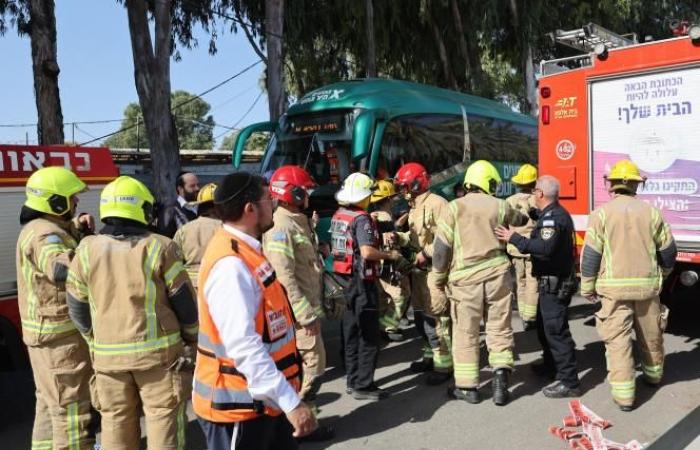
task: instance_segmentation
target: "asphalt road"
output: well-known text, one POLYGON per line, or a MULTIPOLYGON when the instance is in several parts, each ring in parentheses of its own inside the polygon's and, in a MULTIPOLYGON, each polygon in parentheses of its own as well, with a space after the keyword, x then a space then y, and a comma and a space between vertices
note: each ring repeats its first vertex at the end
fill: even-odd
MULTIPOLYGON (((514 312, 514 319, 517 359, 511 385, 512 401, 504 407, 497 407, 491 402, 490 370, 481 369, 483 403, 476 405, 450 400, 446 394, 447 384, 435 387, 425 386, 422 375, 412 374, 408 369, 409 362, 419 357, 420 345, 412 330, 407 333, 412 339, 386 346, 381 352, 375 380, 393 394, 389 399, 379 402, 356 401, 344 393, 345 383, 339 364, 337 323, 327 323, 325 331, 329 367, 318 400, 321 421, 336 426, 337 434, 334 441, 302 445, 306 449, 345 449, 368 448, 397 449, 566 449, 567 445, 548 433, 548 426, 559 425, 568 412, 567 401, 547 399, 539 391, 547 384, 530 372, 528 365, 539 358, 539 350, 535 332, 523 332, 514 312)), ((579 368, 583 391, 581 399, 586 406, 613 423, 613 427, 603 433, 608 438, 622 443, 635 439, 656 449, 700 448, 700 327, 698 323, 700 307, 679 309, 672 313, 671 326, 665 335, 666 361, 663 385, 655 390, 638 381, 638 407, 630 413, 621 412, 612 402, 606 381, 604 349, 595 331, 592 306, 576 298, 570 312, 572 333, 577 343, 579 368)), ((29 449, 33 398, 31 380, 26 374, 5 375, 0 380, 0 405, 0 448, 9 450, 29 449)), ((206 448, 199 427, 193 419, 188 426, 188 449, 201 450, 206 448)))

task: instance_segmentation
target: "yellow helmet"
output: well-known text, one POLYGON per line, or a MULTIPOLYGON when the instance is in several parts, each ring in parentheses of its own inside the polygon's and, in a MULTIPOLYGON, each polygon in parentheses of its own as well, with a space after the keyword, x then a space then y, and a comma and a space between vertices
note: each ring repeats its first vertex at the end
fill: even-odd
POLYGON ((519 185, 526 185, 531 184, 537 181, 537 177, 538 175, 536 167, 530 164, 523 164, 518 170, 517 174, 511 178, 512 182, 519 185))
POLYGON ((136 179, 126 176, 121 176, 108 184, 102 191, 100 199, 100 217, 102 221, 107 218, 111 217, 129 219, 146 225, 151 221, 153 212, 154 197, 145 185, 136 179))
POLYGON ((341 189, 335 195, 337 201, 342 204, 351 205, 357 204, 370 197, 372 193, 375 183, 368 175, 358 172, 349 175, 345 180, 341 189))
POLYGON ((634 181, 639 181, 641 182, 646 180, 646 178, 642 177, 637 166, 631 160, 620 160, 613 165, 609 173, 606 175, 606 179, 611 180, 634 181))
POLYGON ((478 187, 488 194, 495 195, 498 184, 501 183, 501 178, 496 168, 490 162, 483 160, 478 160, 471 164, 468 168, 465 175, 464 182, 465 188, 469 189, 473 187, 478 187))
POLYGON ((45 167, 34 172, 29 178, 26 185, 26 194, 27 198, 24 205, 36 211, 53 215, 62 215, 71 210, 72 206, 70 199, 73 195, 87 190, 86 184, 81 180, 71 171, 63 167, 45 167))
POLYGON ((376 190, 372 194, 370 200, 371 203, 375 203, 380 201, 386 198, 392 197, 396 195, 396 190, 394 185, 391 181, 385 180, 380 180, 376 182, 376 190))
POLYGON ((217 188, 217 184, 213 183, 208 183, 201 188, 198 193, 197 200, 192 204, 200 204, 214 201, 214 194, 217 188))

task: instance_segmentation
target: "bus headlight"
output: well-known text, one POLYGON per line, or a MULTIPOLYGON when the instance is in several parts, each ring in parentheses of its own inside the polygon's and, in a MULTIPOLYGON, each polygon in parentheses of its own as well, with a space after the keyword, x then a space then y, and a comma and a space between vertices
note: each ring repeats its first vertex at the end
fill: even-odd
POLYGON ((691 287, 697 283, 699 278, 698 274, 694 271, 688 270, 681 272, 680 279, 681 284, 687 287, 691 287))

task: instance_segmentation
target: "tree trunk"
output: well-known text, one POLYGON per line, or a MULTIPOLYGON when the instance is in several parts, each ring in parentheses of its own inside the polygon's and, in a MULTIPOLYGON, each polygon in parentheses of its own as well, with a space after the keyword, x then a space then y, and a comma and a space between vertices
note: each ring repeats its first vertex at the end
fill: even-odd
POLYGON ((454 76, 446 49, 442 34, 430 10, 431 6, 430 0, 425 3, 425 11, 426 19, 432 31, 442 66, 446 84, 452 89, 457 90, 458 88, 456 80, 454 76))
POLYGON ((179 147, 175 123, 171 111, 170 59, 171 49, 171 0, 155 0, 154 18, 155 22, 155 47, 152 42, 148 20, 148 3, 142 0, 126 0, 129 28, 131 38, 136 88, 149 140, 156 199, 166 206, 174 204, 177 196, 175 186, 177 176, 180 170, 179 147))
POLYGON ((284 112, 286 108, 286 99, 283 78, 283 65, 282 44, 284 9, 284 0, 265 0, 265 27, 267 46, 267 72, 266 83, 267 87, 270 116, 270 120, 277 121, 284 112))
POLYGON ((38 114, 38 140, 40 145, 64 144, 63 119, 59 93, 58 78, 60 70, 57 60, 57 42, 54 0, 29 0, 31 25, 30 30, 35 97, 38 114))
POLYGON ((455 27, 458 37, 460 52, 465 65, 465 76, 469 90, 469 92, 475 92, 476 87, 473 80, 468 48, 460 11, 458 3, 458 0, 451 0, 452 13, 455 27))
POLYGON ((533 56, 533 49, 531 43, 527 42, 526 47, 522 54, 524 58, 522 62, 525 91, 525 102, 523 102, 522 109, 523 113, 528 113, 535 117, 538 115, 538 100, 535 74, 533 56))
POLYGON ((366 25, 367 43, 366 66, 366 74, 367 78, 377 78, 376 59, 376 53, 375 42, 374 25, 373 0, 365 0, 366 10, 366 25))

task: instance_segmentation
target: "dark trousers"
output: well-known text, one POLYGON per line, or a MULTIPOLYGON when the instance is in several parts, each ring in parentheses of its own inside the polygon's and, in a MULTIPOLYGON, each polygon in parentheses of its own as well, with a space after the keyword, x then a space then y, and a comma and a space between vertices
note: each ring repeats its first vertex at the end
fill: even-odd
POLYGON ((414 310, 414 324, 419 334, 427 345, 432 349, 440 346, 440 342, 437 335, 436 328, 436 318, 425 315, 423 311, 414 310))
POLYGON ((347 303, 347 309, 342 319, 342 323, 345 353, 345 362, 348 387, 361 390, 370 388, 374 380, 374 373, 378 359, 380 340, 380 334, 378 310, 378 292, 375 282, 365 282, 357 275, 353 275, 351 282, 345 292, 345 296, 347 303))
POLYGON ((553 293, 549 293, 547 288, 541 285, 539 289, 539 298, 537 310, 537 326, 538 338, 542 347, 544 363, 555 368, 557 373, 556 378, 568 387, 573 388, 579 386, 575 353, 575 345, 569 328, 568 317, 568 307, 571 301, 571 297, 561 300, 553 293))
POLYGON ((299 445, 292 434, 294 429, 283 414, 277 417, 263 416, 247 421, 232 423, 214 423, 198 417, 198 421, 205 435, 209 450, 297 450, 299 445))

